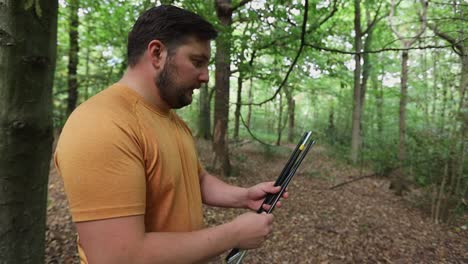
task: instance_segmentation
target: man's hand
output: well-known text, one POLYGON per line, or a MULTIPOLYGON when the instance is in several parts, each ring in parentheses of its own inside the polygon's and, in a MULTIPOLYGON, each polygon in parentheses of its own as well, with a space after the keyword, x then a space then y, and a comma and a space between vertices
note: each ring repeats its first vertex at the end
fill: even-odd
MULTIPOLYGON (((274 194, 279 192, 281 188, 280 186, 274 186, 274 182, 264 182, 253 186, 247 189, 247 194, 245 206, 249 209, 257 211, 261 205, 267 194, 271 193, 274 194)), ((283 199, 287 199, 289 195, 288 192, 284 192, 281 198, 283 199)), ((271 207, 268 205, 263 205, 263 210, 267 210, 271 207)), ((281 208, 281 202, 278 202, 276 206, 281 208)))
POLYGON ((251 249, 260 247, 262 243, 266 240, 268 234, 272 232, 273 215, 264 213, 262 214, 258 214, 251 212, 243 214, 234 219, 232 223, 237 231, 238 237, 237 235, 238 243, 237 248, 244 249, 251 249))

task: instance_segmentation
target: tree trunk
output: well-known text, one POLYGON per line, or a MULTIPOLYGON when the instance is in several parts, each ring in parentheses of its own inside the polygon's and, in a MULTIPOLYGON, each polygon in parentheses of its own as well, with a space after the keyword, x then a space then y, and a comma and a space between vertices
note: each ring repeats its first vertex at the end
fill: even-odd
POLYGON ((200 87, 199 104, 199 113, 198 132, 198 136, 204 139, 211 139, 211 119, 210 102, 210 98, 208 90, 208 85, 204 84, 200 87))
POLYGON ((287 100, 288 121, 288 129, 287 142, 293 142, 294 140, 295 110, 295 102, 293 98, 291 88, 286 86, 284 87, 285 89, 284 90, 287 100))
MULTIPOLYGON (((406 159, 406 116, 407 94, 408 70, 408 59, 409 55, 407 50, 402 52, 401 75, 401 86, 400 95, 399 118, 399 154, 398 156, 401 169, 404 167, 404 163, 406 159)), ((405 48, 409 48, 409 47, 405 45, 405 48)), ((404 173, 401 174, 404 175, 404 173)))
POLYGON ((53 136, 52 115, 52 91, 56 52, 57 18, 58 0, 43 0, 35 1, 30 5, 25 5, 26 1, 4 0, 0 5, 0 130, 0 252, 1 263, 44 263, 44 250, 47 196, 47 186, 53 136))
POLYGON ((439 133, 443 133, 444 132, 445 122, 447 107, 447 93, 449 88, 450 90, 450 85, 447 85, 447 81, 446 78, 442 78, 442 102, 440 114, 439 127, 439 133))
POLYGON ((79 21, 78 11, 80 6, 79 0, 70 0, 69 4, 70 14, 69 42, 69 52, 68 75, 68 89, 67 112, 68 117, 76 107, 77 102, 78 98, 78 89, 77 70, 78 62, 79 42, 78 44, 79 37, 78 33, 79 21))
POLYGON ((433 125, 437 121, 436 118, 437 107, 438 91, 437 85, 438 81, 438 71, 437 67, 438 63, 438 52, 436 51, 434 52, 433 71, 433 86, 432 105, 431 114, 433 125))
POLYGON ((354 43, 356 54, 354 58, 355 59, 354 82, 353 107, 352 118, 352 129, 351 152, 351 161, 356 164, 360 150, 361 144, 361 115, 362 111, 361 92, 362 94, 361 85, 361 54, 359 53, 362 49, 362 38, 361 25, 360 18, 361 20, 360 1, 358 0, 354 0, 354 26, 355 34, 354 43))
POLYGON ((429 127, 430 122, 429 115, 430 98, 429 93, 429 84, 428 77, 427 54, 425 53, 421 53, 421 58, 423 70, 423 84, 425 88, 423 98, 424 98, 424 102, 422 103, 423 107, 424 117, 424 121, 425 127, 429 127))
POLYGON ((276 145, 279 146, 281 142, 282 133, 283 125, 282 118, 283 120, 283 109, 282 100, 283 96, 281 91, 279 94, 279 112, 277 128, 277 138, 276 145))
POLYGON ((229 176, 231 171, 231 167, 229 159, 229 153, 227 140, 229 109, 229 89, 230 67, 230 42, 232 18, 231 0, 216 0, 215 2, 216 12, 221 24, 223 27, 222 34, 217 38, 216 43, 215 66, 216 66, 215 77, 215 85, 216 89, 214 122, 215 128, 213 144, 213 148, 215 153, 215 161, 213 165, 216 168, 221 167, 222 172, 225 176, 229 176))
POLYGON ((248 127, 251 128, 251 120, 252 112, 253 94, 253 77, 251 75, 250 79, 250 82, 248 94, 248 103, 249 101, 248 109, 247 120, 246 122, 248 127))
MULTIPOLYGON (((402 195, 405 190, 408 190, 408 184, 405 167, 406 155, 406 113, 407 95, 408 61, 408 51, 404 50, 402 53, 401 72, 400 96, 399 115, 399 150, 398 154, 399 166, 399 173, 396 173, 394 178, 392 180, 392 185, 395 186, 395 193, 398 195, 402 195)), ((409 45, 405 44, 404 47, 409 49, 409 45)))
POLYGON ((461 123, 459 134, 459 140, 460 144, 458 150, 459 159, 458 157, 457 176, 455 190, 457 194, 460 190, 461 181, 464 175, 463 171, 466 152, 466 135, 468 131, 468 106, 466 93, 466 89, 468 85, 468 53, 465 48, 460 57, 462 65, 460 83, 460 100, 458 113, 458 117, 461 123))
POLYGON ((327 131, 328 137, 330 140, 331 145, 334 145, 336 140, 336 133, 334 115, 334 107, 332 102, 330 105, 330 108, 328 120, 328 124, 327 131))
POLYGON ((376 88, 377 90, 376 95, 377 123, 377 130, 380 137, 382 136, 383 128, 383 105, 384 101, 383 90, 383 77, 385 72, 384 67, 383 65, 381 71, 381 76, 382 76, 378 84, 376 84, 376 88))
POLYGON ((235 141, 239 141, 239 129, 240 123, 239 125, 241 108, 242 98, 243 76, 243 73, 239 73, 239 76, 237 80, 238 85, 237 94, 237 103, 235 109, 235 120, 234 135, 234 139, 235 141))

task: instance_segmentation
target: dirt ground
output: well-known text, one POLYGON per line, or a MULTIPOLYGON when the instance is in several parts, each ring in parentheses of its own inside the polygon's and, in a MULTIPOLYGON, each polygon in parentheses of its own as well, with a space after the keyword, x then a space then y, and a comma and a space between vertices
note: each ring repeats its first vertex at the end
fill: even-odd
MULTIPOLYGON (((309 153, 289 187, 290 199, 283 202, 284 206, 274 212, 275 216, 274 231, 262 248, 249 251, 245 259, 244 263, 382 263, 468 263, 468 215, 463 216, 456 224, 447 225, 435 225, 424 212, 414 206, 407 197, 397 197, 388 189, 389 183, 387 179, 372 177, 348 184, 334 190, 327 190, 332 186, 366 173, 336 161, 326 155, 326 150, 317 145, 309 153)), ((46 263, 78 263, 76 251, 76 232, 71 220, 62 181, 52 166, 49 182, 49 199, 46 238, 46 263)), ((250 143, 231 148, 231 161, 236 171, 236 176, 222 179, 228 182, 242 186, 249 186, 262 181, 275 180, 287 160, 291 150, 284 147, 281 151, 265 151, 260 145, 250 143)), ((210 226, 229 221, 245 211, 237 209, 205 208, 206 225, 210 226)), ((208 168, 213 156, 208 142, 199 142, 198 146, 201 160, 208 168)), ((223 255, 210 263, 222 263, 227 252, 223 255)))

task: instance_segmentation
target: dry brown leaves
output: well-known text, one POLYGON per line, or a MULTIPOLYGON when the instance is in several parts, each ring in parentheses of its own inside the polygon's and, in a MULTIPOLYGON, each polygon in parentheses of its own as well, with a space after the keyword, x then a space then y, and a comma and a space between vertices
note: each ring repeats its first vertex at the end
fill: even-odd
MULTIPOLYGON (((274 231, 262 248, 249 251, 243 263, 419 263, 468 263, 468 231, 452 226, 433 224, 426 215, 389 191, 387 179, 369 178, 346 185, 333 191, 326 190, 330 187, 366 172, 361 172, 327 157, 323 148, 316 146, 311 150, 288 189, 291 197, 284 204, 283 208, 275 210, 275 218, 274 231)), ((69 213, 61 182, 55 171, 51 170, 49 189, 49 203, 46 237, 46 263, 79 263, 76 256, 75 231, 69 213)), ((238 177, 222 178, 228 182, 242 186, 249 186, 259 182, 275 180, 288 158, 289 150, 274 154, 265 155, 261 148, 252 144, 247 144, 232 150, 232 161, 238 172, 238 177)), ((205 208, 205 218, 208 227, 229 221, 245 211, 238 209, 205 208)), ((200 142, 198 146, 202 162, 207 165, 212 159, 212 152, 207 142, 200 142)), ((210 263, 222 263, 224 255, 210 263)))

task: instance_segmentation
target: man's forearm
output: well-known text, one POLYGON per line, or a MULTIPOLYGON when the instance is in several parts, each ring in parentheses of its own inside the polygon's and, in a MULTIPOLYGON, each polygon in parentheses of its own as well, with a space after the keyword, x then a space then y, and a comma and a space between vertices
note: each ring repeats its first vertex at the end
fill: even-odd
POLYGON ((146 233, 143 241, 143 245, 141 253, 143 261, 142 264, 157 263, 198 263, 206 261, 236 246, 237 246, 236 228, 232 222, 222 225, 193 232, 173 233, 160 232, 156 233, 146 233))
POLYGON ((83 249, 90 264, 122 264, 133 263, 137 264, 158 263, 195 263, 207 260, 233 247, 238 246, 242 238, 241 231, 243 226, 249 226, 245 224, 239 224, 233 221, 218 226, 190 232, 151 232, 145 233, 144 220, 143 215, 132 216, 84 222, 77 223, 77 229, 83 249))
POLYGON ((212 175, 206 173, 203 177, 201 181, 201 187, 203 202, 208 205, 213 206, 224 207, 245 208, 247 199, 247 189, 231 185, 224 182, 212 175))

